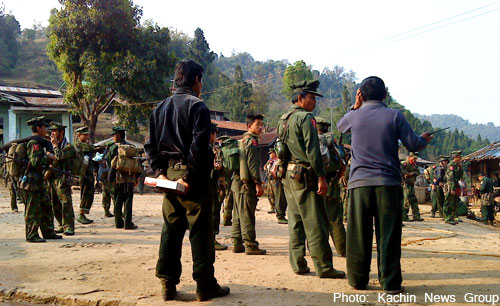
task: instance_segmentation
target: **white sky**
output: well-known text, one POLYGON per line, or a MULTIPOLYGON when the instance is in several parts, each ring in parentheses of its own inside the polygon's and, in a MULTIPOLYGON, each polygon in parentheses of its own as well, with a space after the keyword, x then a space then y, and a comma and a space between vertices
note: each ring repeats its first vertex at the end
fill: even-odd
MULTIPOLYGON (((236 0, 210 1, 202 0, 179 1, 136 0, 133 2, 143 7, 144 19, 152 19, 161 25, 176 28, 192 36, 195 29, 201 26, 213 52, 227 56, 234 52, 249 52, 256 60, 287 59, 292 63, 301 59, 320 71, 325 67, 341 66, 356 73, 359 81, 370 75, 376 75, 384 79, 393 97, 413 112, 424 114, 456 114, 475 123, 492 122, 500 126, 500 91, 498 86, 500 69, 499 53, 500 47, 500 1, 490 0, 423 0, 417 1, 395 0, 373 1, 366 0, 348 1, 298 1, 294 0, 282 1, 240 1, 236 0), (453 22, 458 23, 392 43, 380 40, 487 5, 487 7, 406 35, 401 38, 453 22), (352 50, 373 42, 380 42, 356 51, 352 50)), ((35 19, 47 26, 50 8, 60 6, 57 0, 0 0, 16 17, 23 27, 30 27, 35 19)))

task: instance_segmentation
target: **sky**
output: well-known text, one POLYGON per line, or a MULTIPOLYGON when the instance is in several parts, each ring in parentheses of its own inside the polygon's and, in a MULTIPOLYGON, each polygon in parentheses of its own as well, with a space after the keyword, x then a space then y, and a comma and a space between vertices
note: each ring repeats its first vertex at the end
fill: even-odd
MULTIPOLYGON (((175 28, 192 36, 197 27, 202 28, 212 51, 229 57, 233 52, 247 52, 259 61, 287 59, 291 63, 301 59, 318 71, 338 65, 355 72, 359 82, 366 77, 373 75, 381 77, 395 99, 413 112, 424 114, 456 114, 474 123, 492 122, 500 127, 500 62, 498 58, 500 47, 500 0, 430 0, 410 1, 404 0, 298 1, 264 0, 244 1, 232 0, 212 1, 200 0, 178 1, 136 0, 133 2, 143 8, 143 20, 152 19, 161 26, 175 28)), ((47 26, 50 9, 61 5, 55 0, 0 0, 5 6, 7 12, 12 11, 22 28, 31 27, 35 21, 47 26)))

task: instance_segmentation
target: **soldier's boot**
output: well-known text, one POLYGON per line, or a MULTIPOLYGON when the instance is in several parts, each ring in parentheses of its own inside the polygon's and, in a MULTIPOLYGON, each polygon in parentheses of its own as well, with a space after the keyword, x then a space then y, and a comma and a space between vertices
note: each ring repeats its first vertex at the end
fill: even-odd
POLYGON ((27 242, 34 243, 42 243, 46 242, 46 240, 38 236, 35 236, 35 237, 28 239, 27 238, 27 242))
POLYGON ((84 224, 89 224, 93 223, 93 220, 91 220, 87 218, 86 217, 84 213, 80 213, 76 220, 81 223, 84 224))
POLYGON ((494 225, 494 220, 490 220, 490 225, 494 226, 495 224, 494 225))
POLYGON ((241 241, 234 239, 233 244, 232 252, 235 253, 241 253, 245 252, 245 247, 242 243, 241 241))
POLYGON ((420 221, 424 221, 424 219, 419 216, 413 216, 413 221, 420 222, 420 221))
POLYGON ((454 222, 459 223, 459 222, 463 222, 464 221, 459 218, 455 218, 454 221, 454 222))
POLYGON ((333 269, 320 275, 318 275, 320 279, 321 278, 345 278, 345 272, 339 270, 333 269))
POLYGON ((248 245, 246 246, 245 247, 245 254, 248 255, 264 255, 266 254, 266 250, 265 249, 261 249, 257 246, 259 245, 248 245))
POLYGON ((16 212, 19 212, 18 208, 16 208, 18 207, 14 208, 13 207, 12 212, 18 213, 16 212))
POLYGON ((267 212, 270 214, 274 214, 276 212, 274 208, 270 208, 272 209, 267 212))
POLYGON ((133 223, 126 225, 124 227, 125 230, 133 230, 138 228, 137 225, 136 225, 133 223))
POLYGON ((161 294, 164 301, 174 300, 177 294, 176 287, 176 285, 169 284, 166 280, 162 279, 161 282, 162 287, 161 294))
POLYGON ((448 220, 444 222, 447 224, 454 225, 455 225, 458 223, 452 220, 448 220))
POLYGON ((278 220, 278 224, 288 224, 288 220, 287 219, 283 217, 284 218, 279 218, 278 220))
POLYGON ((435 212, 432 212, 431 217, 432 218, 436 218, 435 212))
POLYGON ((48 235, 44 235, 44 239, 53 239, 55 240, 64 238, 60 235, 58 235, 54 232, 52 232, 52 233, 48 235))
POLYGON ((212 298, 222 297, 227 295, 231 292, 230 291, 229 287, 221 287, 220 285, 216 284, 213 288, 207 289, 201 289, 197 288, 196 293, 198 302, 199 301, 206 301, 211 299, 212 298))
POLYGON ((214 238, 214 242, 215 250, 227 250, 228 248, 228 246, 220 243, 214 238))
POLYGON ((107 218, 114 217, 114 215, 110 212, 109 208, 105 208, 104 211, 104 216, 107 218))
POLYGON ((68 228, 65 229, 63 233, 63 235, 67 236, 71 236, 75 235, 75 232, 73 228, 68 227, 68 228))
POLYGON ((58 225, 55 229, 54 232, 57 233, 63 233, 64 231, 64 229, 62 225, 58 225))
POLYGON ((311 268, 307 267, 303 270, 300 270, 295 272, 295 274, 300 275, 304 275, 310 273, 310 269, 311 268))
POLYGON ((486 220, 482 222, 486 225, 490 224, 489 223, 489 222, 490 221, 486 220))

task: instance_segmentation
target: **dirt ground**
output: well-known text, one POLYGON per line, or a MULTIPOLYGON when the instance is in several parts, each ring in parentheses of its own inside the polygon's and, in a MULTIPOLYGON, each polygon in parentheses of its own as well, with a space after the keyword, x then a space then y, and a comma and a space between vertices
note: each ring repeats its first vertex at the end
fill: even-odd
MULTIPOLYGON (((9 305, 24 305, 23 301, 32 304, 99 305, 162 305, 159 280, 154 275, 162 223, 161 210, 162 196, 154 194, 134 195, 134 222, 140 227, 134 231, 113 228, 113 218, 104 218, 100 195, 96 195, 94 205, 89 216, 95 223, 85 226, 77 223, 75 236, 40 244, 28 244, 25 239, 22 204, 19 213, 11 213, 8 195, 2 188, 0 202, 0 302, 9 305)), ((267 213, 270 205, 264 196, 259 202, 257 216, 257 239, 268 252, 266 256, 248 256, 227 251, 217 251, 215 269, 219 284, 230 286, 231 292, 229 296, 202 303, 196 302, 196 283, 191 279, 192 265, 189 240, 185 238, 182 258, 183 272, 178 288, 180 300, 167 303, 173 305, 179 304, 250 305, 308 305, 351 304, 377 305, 390 304, 387 298, 379 300, 380 287, 377 280, 376 257, 374 252, 370 285, 366 291, 354 291, 345 280, 319 279, 313 273, 301 277, 293 273, 288 262, 288 226, 277 224, 275 216, 267 213)), ((500 297, 500 229, 466 219, 457 226, 448 225, 437 219, 430 219, 430 205, 420 205, 424 222, 407 223, 403 230, 403 243, 402 262, 405 294, 399 297, 418 305, 431 305, 430 294, 439 295, 455 297, 453 305, 464 304, 470 305, 483 299, 500 297)), ((221 227, 220 242, 231 244, 230 227, 221 227)), ((334 267, 346 271, 345 259, 334 255, 334 267)), ((73 201, 76 213, 79 203, 79 193, 74 192, 73 201)), ((314 268, 308 256, 309 267, 314 268)))

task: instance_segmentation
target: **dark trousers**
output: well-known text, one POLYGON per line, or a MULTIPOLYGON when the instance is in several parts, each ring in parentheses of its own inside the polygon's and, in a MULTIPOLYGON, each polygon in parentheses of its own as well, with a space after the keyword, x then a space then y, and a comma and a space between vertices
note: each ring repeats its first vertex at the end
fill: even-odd
POLYGON ((276 182, 275 199, 275 205, 276 217, 279 219, 285 218, 286 215, 287 203, 284 190, 284 187, 281 181, 276 182))
POLYGON ((120 227, 124 226, 127 227, 132 225, 132 213, 133 197, 134 183, 124 183, 120 184, 116 184, 115 189, 115 204, 114 208, 115 222, 115 226, 120 227))
POLYGON ((219 198, 217 190, 217 186, 211 182, 210 189, 210 193, 213 205, 212 214, 212 223, 213 235, 215 236, 219 234, 220 218, 221 209, 222 203, 219 198))
POLYGON ((187 195, 181 196, 170 194, 165 194, 163 202, 163 214, 164 224, 162 229, 159 256, 156 268, 156 276, 167 281, 168 284, 175 285, 179 283, 182 270, 181 262, 182 246, 183 239, 187 228, 189 228, 189 238, 191 246, 193 265, 193 278, 197 283, 198 288, 202 290, 213 287, 217 282, 214 276, 214 266, 215 258, 214 239, 211 226, 212 212, 212 201, 207 187, 202 190, 196 190, 192 189, 187 195))
POLYGON ((402 281, 400 258, 401 258, 401 240, 402 230, 401 226, 402 210, 401 203, 403 195, 401 186, 370 186, 349 189, 349 209, 347 231, 347 269, 348 281, 351 286, 358 289, 363 289, 368 285, 372 252, 373 228, 373 221, 375 221, 375 229, 377 250, 378 278, 383 290, 394 290, 400 288, 402 281))

